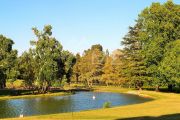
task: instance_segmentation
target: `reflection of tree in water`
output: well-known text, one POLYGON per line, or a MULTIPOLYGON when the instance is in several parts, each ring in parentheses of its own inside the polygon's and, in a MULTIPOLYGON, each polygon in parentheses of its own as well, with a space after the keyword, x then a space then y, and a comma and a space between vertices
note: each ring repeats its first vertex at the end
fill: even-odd
POLYGON ((18 100, 4 100, 0 101, 0 118, 12 117, 16 117, 19 116, 19 115, 21 111, 21 107, 23 106, 22 102, 17 99, 18 100))
POLYGON ((64 97, 49 97, 39 98, 42 99, 38 101, 40 102, 36 102, 36 108, 37 112, 40 112, 41 114, 52 113, 66 112, 70 112, 72 109, 72 101, 71 96, 66 96, 64 97))
POLYGON ((28 115, 43 114, 52 113, 67 112, 71 112, 72 110, 72 100, 70 96, 65 96, 67 97, 44 97, 28 99, 24 99, 10 100, 6 100, 0 101, 0 118, 13 117, 17 117, 21 114, 28 115))

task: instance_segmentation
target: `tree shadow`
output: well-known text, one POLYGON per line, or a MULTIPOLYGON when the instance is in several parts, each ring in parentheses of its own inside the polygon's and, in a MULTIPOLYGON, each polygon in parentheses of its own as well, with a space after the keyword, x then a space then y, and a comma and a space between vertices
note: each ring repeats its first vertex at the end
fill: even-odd
MULTIPOLYGON (((168 88, 159 88, 159 92, 170 93, 180 93, 180 88, 174 87, 171 92, 170 90, 169 92, 168 88)), ((155 91, 155 88, 142 88, 143 90, 154 91, 155 91)))
POLYGON ((137 117, 128 118, 124 118, 114 119, 117 120, 180 120, 180 114, 171 114, 169 115, 164 115, 156 117, 147 116, 137 117))

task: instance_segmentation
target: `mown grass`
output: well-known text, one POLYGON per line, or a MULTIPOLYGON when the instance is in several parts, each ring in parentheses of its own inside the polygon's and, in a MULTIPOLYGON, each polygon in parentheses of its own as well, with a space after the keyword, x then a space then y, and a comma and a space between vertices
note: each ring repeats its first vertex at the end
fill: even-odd
POLYGON ((125 93, 129 91, 136 93, 143 96, 153 97, 154 99, 155 100, 144 103, 117 107, 105 109, 90 110, 86 111, 70 113, 64 113, 45 115, 35 116, 20 118, 13 118, 13 120, 40 120, 72 120, 70 119, 77 120, 92 120, 96 119, 105 120, 157 120, 155 119, 162 120, 180 120, 180 96, 179 94, 171 93, 166 93, 150 91, 137 91, 129 89, 123 89, 116 87, 94 87, 95 91, 115 92, 120 93, 125 92, 125 93))

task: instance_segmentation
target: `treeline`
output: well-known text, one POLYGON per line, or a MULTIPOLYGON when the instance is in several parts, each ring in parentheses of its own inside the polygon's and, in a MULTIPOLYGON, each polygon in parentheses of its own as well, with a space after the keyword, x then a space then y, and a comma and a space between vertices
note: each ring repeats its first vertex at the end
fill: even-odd
POLYGON ((133 87, 141 89, 144 86, 148 86, 155 87, 157 91, 162 86, 167 86, 172 91, 173 87, 180 87, 180 5, 176 5, 172 1, 168 1, 162 5, 159 3, 154 3, 149 7, 145 8, 139 15, 135 25, 129 28, 129 32, 125 36, 121 44, 124 45, 124 49, 118 51, 110 56, 108 52, 105 54, 102 50, 102 46, 92 46, 92 48, 84 52, 82 57, 77 56, 77 61, 74 67, 74 72, 76 81, 83 81, 88 83, 103 83, 107 84, 119 85, 125 87, 133 87))
POLYGON ((89 49, 84 51, 82 55, 79 54, 75 55, 68 51, 63 50, 63 48, 56 38, 52 37, 52 27, 48 25, 44 27, 43 31, 40 31, 36 28, 32 28, 37 39, 30 42, 32 46, 29 51, 24 52, 19 58, 17 55, 17 50, 12 50, 13 41, 2 35, 0 37, 0 88, 6 88, 6 79, 13 81, 17 79, 24 79, 26 86, 30 89, 37 89, 40 93, 44 93, 49 90, 50 87, 55 86, 57 87, 62 86, 66 83, 82 83, 90 87, 94 85, 115 85, 123 87, 131 87, 140 89, 144 86, 154 87, 157 91, 162 86, 167 86, 171 90, 175 87, 180 87, 180 5, 175 4, 171 1, 167 1, 165 4, 154 3, 149 7, 145 8, 139 15, 134 26, 129 27, 129 31, 123 39, 122 44, 125 48, 121 50, 119 49, 110 54, 108 50, 104 51, 102 46, 98 44, 93 46, 89 49))
POLYGON ((17 57, 17 52, 16 50, 12 50, 13 41, 1 35, 0 38, 0 56, 1 54, 0 61, 0 87, 1 89, 6 87, 6 79, 11 80, 11 83, 12 82, 17 79, 21 79, 25 81, 25 85, 30 89, 35 89, 39 91, 39 93, 44 93, 48 91, 51 86, 59 86, 63 84, 63 82, 65 82, 69 83, 70 81, 70 77, 72 73, 72 67, 75 63, 75 59, 76 59, 74 55, 68 51, 63 50, 63 48, 61 44, 55 39, 57 38, 52 37, 52 26, 48 25, 44 27, 43 31, 39 31, 37 28, 33 28, 34 34, 35 34, 37 39, 30 42, 32 46, 29 50, 30 51, 25 52, 19 57, 17 57))

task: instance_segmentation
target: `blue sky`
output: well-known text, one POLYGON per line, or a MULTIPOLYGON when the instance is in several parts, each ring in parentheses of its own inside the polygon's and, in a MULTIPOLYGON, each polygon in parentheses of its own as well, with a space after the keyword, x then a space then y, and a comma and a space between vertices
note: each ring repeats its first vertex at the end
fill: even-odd
MULTIPOLYGON (((30 46, 29 41, 35 38, 32 32, 31 28, 35 26, 39 29, 42 29, 44 25, 49 24, 53 25, 53 36, 59 40, 63 46, 65 50, 68 50, 74 53, 78 52, 82 53, 83 50, 88 49, 91 45, 95 44, 99 44, 103 45, 104 49, 108 49, 112 51, 118 48, 122 48, 120 42, 128 30, 128 26, 133 25, 135 20, 140 12, 142 10, 153 2, 159 2, 163 3, 167 0, 1 0, 0 3, 1 7, 0 8, 0 33, 12 39, 15 43, 14 48, 19 50, 19 56, 23 51, 28 50, 30 46)), ((180 4, 180 0, 174 0, 174 3, 180 4)))

